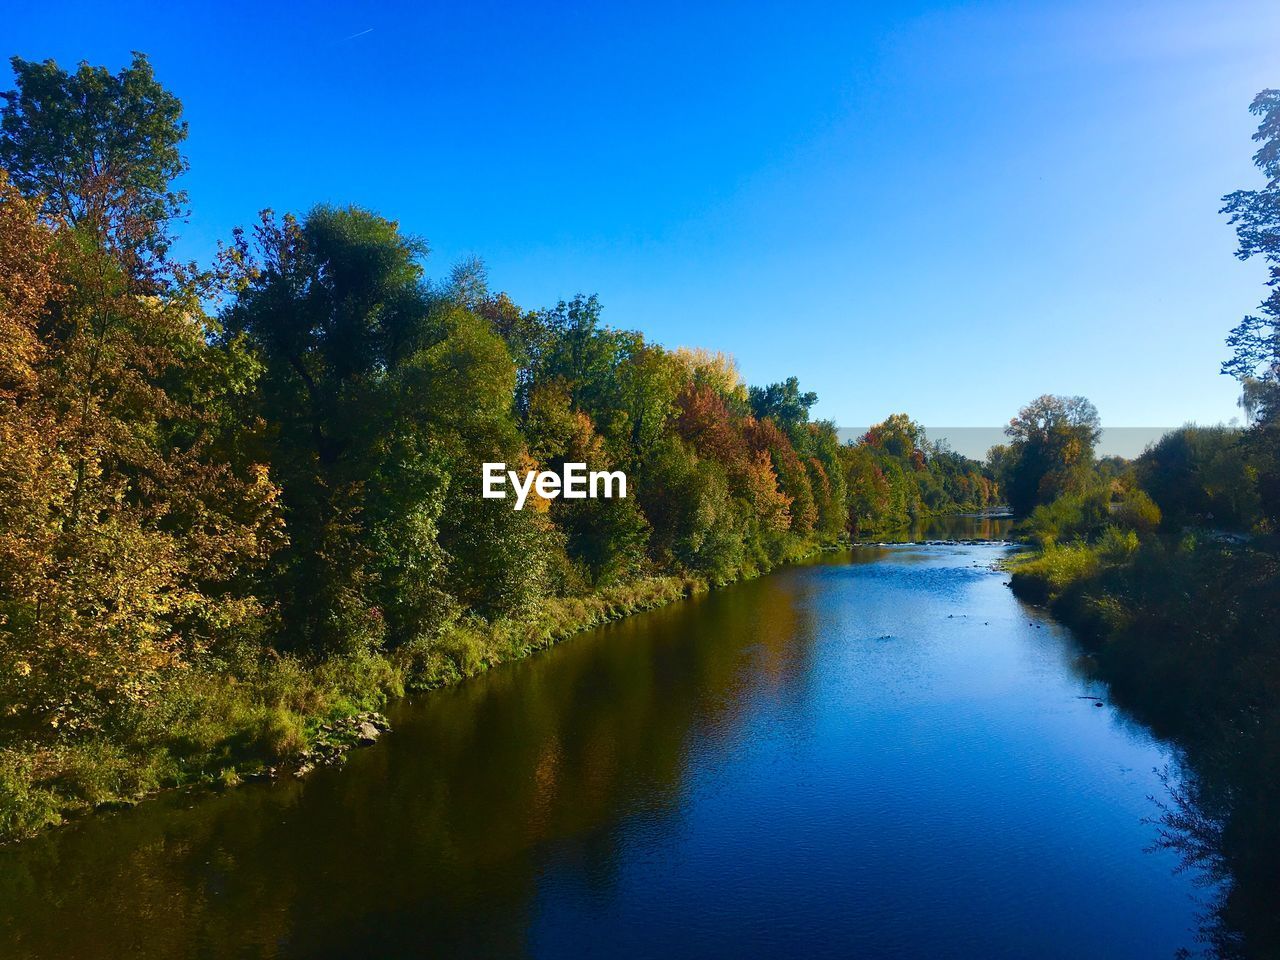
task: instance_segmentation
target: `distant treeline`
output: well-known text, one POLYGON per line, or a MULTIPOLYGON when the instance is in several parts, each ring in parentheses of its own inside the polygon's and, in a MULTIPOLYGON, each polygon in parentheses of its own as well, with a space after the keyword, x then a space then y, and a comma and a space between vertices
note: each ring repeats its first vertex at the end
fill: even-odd
POLYGON ((929 513, 987 508, 999 495, 983 466, 932 444, 906 415, 891 416, 855 445, 840 446, 833 425, 809 419, 816 397, 793 379, 748 389, 726 355, 648 344, 640 333, 606 327, 594 296, 531 311, 492 290, 478 261, 433 282, 424 273, 425 244, 380 215, 354 207, 319 206, 300 218, 265 213, 249 233, 236 233, 209 266, 175 261, 172 228, 185 214, 182 108, 140 56, 121 72, 12 60, 17 83, 0 112, 0 662, 0 837, 31 833, 72 808, 134 796, 160 786, 216 776, 228 781, 306 748, 320 721, 376 705, 388 695, 469 675, 588 624, 772 567, 837 540, 898 526, 929 513), (481 463, 556 470, 567 461, 628 473, 627 499, 534 500, 521 511, 481 495, 481 463))

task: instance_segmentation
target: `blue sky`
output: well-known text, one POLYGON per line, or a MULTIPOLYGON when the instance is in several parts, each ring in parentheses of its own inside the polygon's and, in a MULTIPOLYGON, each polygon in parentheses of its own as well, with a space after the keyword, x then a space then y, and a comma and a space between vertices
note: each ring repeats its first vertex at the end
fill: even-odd
POLYGON ((1259 88, 1280 85, 1280 5, 1273 2, 1188 3, 734 4, 221 4, 197 10, 124 4, 30 4, 7 12, 2 51, 70 66, 83 59, 117 68, 140 49, 187 106, 192 212, 183 251, 200 256, 263 207, 302 212, 320 200, 371 206, 431 242, 430 273, 441 276, 462 256, 483 256, 493 284, 531 307, 586 291, 600 294, 608 321, 669 345, 705 346, 734 353, 751 383, 797 376, 821 397, 816 414, 853 426, 903 409, 930 426, 996 426, 1039 392, 1085 393, 1112 427, 1224 421, 1236 415, 1234 382, 1217 374, 1225 333, 1263 297, 1261 266, 1235 261, 1233 235, 1217 212, 1222 193, 1258 184, 1247 105, 1259 88))

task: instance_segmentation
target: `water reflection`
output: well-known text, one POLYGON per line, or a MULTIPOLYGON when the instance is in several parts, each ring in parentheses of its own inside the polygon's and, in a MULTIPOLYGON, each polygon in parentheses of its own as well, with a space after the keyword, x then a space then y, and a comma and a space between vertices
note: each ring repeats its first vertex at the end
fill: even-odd
POLYGON ((805 585, 765 578, 731 594, 721 593, 604 628, 595 636, 450 690, 400 704, 390 714, 396 733, 380 747, 354 754, 344 771, 322 771, 306 782, 160 800, 125 813, 102 816, 0 855, 0 954, 7 956, 128 956, 225 955, 246 948, 261 955, 350 955, 351 951, 406 953, 423 948, 509 955, 521 952, 542 848, 570 837, 595 886, 608 887, 617 853, 608 830, 633 816, 659 826, 678 809, 689 740, 728 743, 757 698, 781 698, 812 669, 805 585), (712 636, 688 628, 705 618, 716 626, 712 636))
POLYGON ((1122 956, 1167 954, 1187 938, 1189 885, 1169 875, 1170 857, 1141 853, 1153 836, 1140 822, 1156 784, 1146 772, 1170 758, 1140 730, 1076 697, 1097 689, 1077 671, 1070 638, 1014 601, 988 567, 1001 547, 906 547, 834 556, 610 626, 468 684, 395 707, 393 737, 304 782, 166 798, 95 819, 0 853, 0 955, 7 957, 642 956, 1122 956))
POLYGON ((1011 538, 1016 521, 1011 514, 998 513, 994 514, 956 515, 921 518, 900 529, 883 533, 873 538, 863 538, 886 543, 907 543, 934 540, 960 540, 1005 541, 1011 538))

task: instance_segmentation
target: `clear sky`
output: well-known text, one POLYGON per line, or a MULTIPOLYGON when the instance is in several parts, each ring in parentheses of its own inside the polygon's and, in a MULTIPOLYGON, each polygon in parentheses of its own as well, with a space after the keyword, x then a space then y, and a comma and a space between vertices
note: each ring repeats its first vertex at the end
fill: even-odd
POLYGON ((27 4, 7 10, 0 51, 72 65, 83 59, 117 68, 140 49, 187 106, 192 211, 182 250, 200 256, 263 207, 302 212, 318 201, 366 204, 431 242, 430 272, 441 276, 462 256, 483 256, 493 282, 525 306, 547 305, 578 292, 598 292, 608 321, 668 345, 705 346, 734 353, 751 383, 795 376, 821 396, 816 415, 863 425, 900 409, 933 426, 997 426, 1039 392, 1089 395, 1110 427, 1224 421, 1236 415, 1234 382, 1217 374, 1225 333, 1263 297, 1262 266, 1235 261, 1233 234, 1217 211, 1222 193, 1261 182, 1252 164, 1250 100, 1261 87, 1280 86, 1280 2, 1217 3, 642 4, 222 3, 186 12, 181 4, 27 4))

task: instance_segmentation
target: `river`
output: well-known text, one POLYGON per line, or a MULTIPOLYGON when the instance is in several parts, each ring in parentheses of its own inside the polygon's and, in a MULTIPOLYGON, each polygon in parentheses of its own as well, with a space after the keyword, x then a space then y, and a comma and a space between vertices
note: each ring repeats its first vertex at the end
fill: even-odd
POLYGON ((1011 547, 992 543, 860 547, 610 625, 456 687, 393 706, 394 734, 303 781, 167 795, 0 851, 0 957, 638 957, 1157 958, 1193 943, 1200 892, 1167 852, 1146 852, 1170 750, 1106 701, 1106 690, 1089 680, 1070 633, 1015 599, 991 564, 1011 547))

